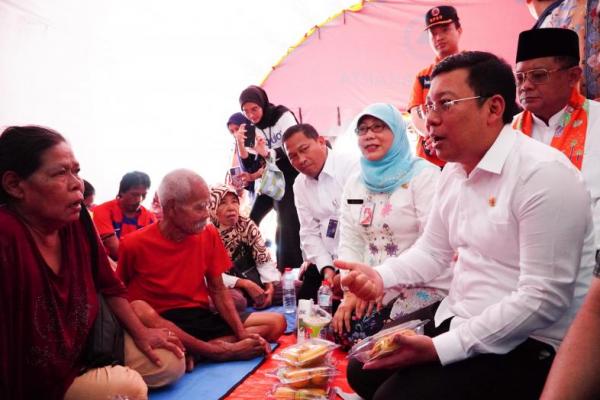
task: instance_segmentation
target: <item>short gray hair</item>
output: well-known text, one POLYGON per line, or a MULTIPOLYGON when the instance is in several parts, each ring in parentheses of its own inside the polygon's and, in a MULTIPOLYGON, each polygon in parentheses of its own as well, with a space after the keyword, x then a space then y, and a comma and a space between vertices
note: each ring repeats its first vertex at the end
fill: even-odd
POLYGON ((189 197, 193 184, 199 182, 205 185, 206 184, 202 177, 193 171, 188 169, 177 169, 170 172, 162 179, 158 189, 158 195, 161 205, 166 205, 169 200, 179 201, 183 201, 189 197))

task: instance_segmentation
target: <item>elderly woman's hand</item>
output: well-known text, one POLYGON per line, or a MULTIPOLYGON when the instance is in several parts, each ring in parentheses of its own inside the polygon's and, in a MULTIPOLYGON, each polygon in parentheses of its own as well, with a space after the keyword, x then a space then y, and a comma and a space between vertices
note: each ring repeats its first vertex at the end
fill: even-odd
POLYGON ((264 302, 266 298, 266 294, 264 290, 258 285, 252 281, 247 279, 244 279, 241 286, 248 294, 252 299, 256 308, 260 308, 264 302))
POLYGON ((254 304, 255 308, 259 309, 263 309, 271 306, 274 293, 274 287, 272 283, 266 283, 265 286, 264 294, 265 294, 263 302, 260 304, 254 304))
POLYGON ((157 365, 161 367, 161 362, 158 356, 154 351, 154 349, 163 348, 172 352, 179 358, 183 358, 185 354, 185 349, 179 338, 172 332, 164 328, 146 328, 139 333, 139 335, 133 338, 136 345, 145 355, 157 365))

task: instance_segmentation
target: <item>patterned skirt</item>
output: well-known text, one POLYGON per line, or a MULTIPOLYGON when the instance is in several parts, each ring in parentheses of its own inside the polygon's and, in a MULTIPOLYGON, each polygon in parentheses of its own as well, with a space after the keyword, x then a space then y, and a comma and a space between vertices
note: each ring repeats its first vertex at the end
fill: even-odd
POLYGON ((425 287, 411 287, 401 289, 400 294, 391 301, 379 311, 375 310, 369 314, 358 320, 352 319, 350 332, 345 332, 341 335, 335 334, 335 341, 341 345, 344 350, 348 350, 357 342, 380 331, 386 324, 392 321, 442 300, 447 294, 443 291, 438 289, 425 287))

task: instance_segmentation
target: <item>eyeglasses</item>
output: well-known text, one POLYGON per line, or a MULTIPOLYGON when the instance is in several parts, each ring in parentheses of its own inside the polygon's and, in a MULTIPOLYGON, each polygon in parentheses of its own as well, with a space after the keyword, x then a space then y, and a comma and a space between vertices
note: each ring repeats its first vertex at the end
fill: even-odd
POLYGON ((433 102, 429 102, 425 104, 420 105, 417 109, 419 116, 423 119, 427 117, 431 112, 445 112, 450 110, 456 104, 464 101, 477 99, 481 98, 485 98, 485 96, 472 96, 474 97, 469 97, 451 100, 444 100, 433 102))
POLYGON ((244 115, 255 114, 260 110, 260 107, 255 105, 255 106, 244 108, 242 108, 242 111, 244 115))
POLYGON ((387 126, 387 125, 381 122, 376 122, 370 125, 361 125, 355 128, 355 133, 359 136, 363 136, 367 134, 370 129, 373 133, 379 133, 383 131, 387 126))
POLYGON ((548 82, 551 73, 568 69, 572 67, 563 68, 565 67, 549 70, 540 68, 521 72, 516 72, 515 75, 516 81, 519 86, 525 83, 526 79, 533 84, 543 84, 548 82))

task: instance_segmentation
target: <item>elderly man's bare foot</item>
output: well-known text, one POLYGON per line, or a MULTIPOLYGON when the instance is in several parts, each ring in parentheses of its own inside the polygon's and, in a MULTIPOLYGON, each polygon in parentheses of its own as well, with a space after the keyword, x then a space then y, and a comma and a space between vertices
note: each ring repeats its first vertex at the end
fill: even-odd
POLYGON ((237 360, 241 360, 250 359, 259 356, 264 355, 266 352, 264 343, 264 339, 253 337, 248 338, 233 343, 229 343, 224 341, 216 341, 210 342, 220 347, 221 351, 212 358, 218 361, 237 360))

